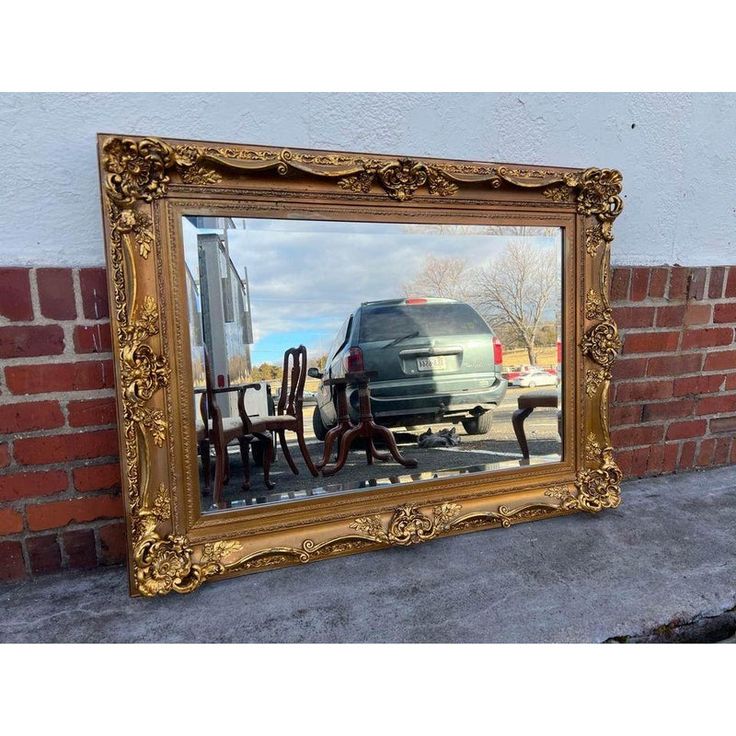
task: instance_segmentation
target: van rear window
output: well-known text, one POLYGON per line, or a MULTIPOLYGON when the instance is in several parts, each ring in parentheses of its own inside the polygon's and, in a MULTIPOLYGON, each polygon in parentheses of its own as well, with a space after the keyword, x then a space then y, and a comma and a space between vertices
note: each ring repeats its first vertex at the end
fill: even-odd
POLYGON ((406 336, 426 337, 477 334, 491 334, 490 328, 475 310, 467 304, 455 303, 433 303, 416 305, 390 305, 362 308, 359 342, 391 340, 406 336))

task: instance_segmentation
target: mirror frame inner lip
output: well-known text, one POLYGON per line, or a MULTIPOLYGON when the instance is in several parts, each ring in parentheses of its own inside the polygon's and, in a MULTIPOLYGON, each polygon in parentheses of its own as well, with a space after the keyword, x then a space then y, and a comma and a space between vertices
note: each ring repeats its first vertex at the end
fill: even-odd
POLYGON ((123 483, 127 527, 131 594, 149 596, 190 592, 208 580, 394 545, 406 546, 442 536, 582 511, 594 512, 619 505, 621 474, 612 456, 607 406, 612 364, 621 346, 608 297, 612 224, 621 210, 621 174, 611 169, 574 169, 268 147, 101 134, 98 141, 123 483), (191 362, 183 287, 183 248, 178 230, 184 209, 188 215, 227 211, 232 216, 302 217, 306 212, 326 219, 501 224, 540 224, 563 227, 563 461, 353 492, 274 505, 201 514, 190 402, 191 362))

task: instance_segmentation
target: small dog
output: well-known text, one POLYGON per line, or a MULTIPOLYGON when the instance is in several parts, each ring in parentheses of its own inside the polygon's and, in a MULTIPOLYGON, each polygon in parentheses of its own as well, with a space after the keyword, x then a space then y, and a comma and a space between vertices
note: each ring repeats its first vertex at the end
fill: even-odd
POLYGON ((418 447, 423 448, 452 447, 459 445, 460 441, 460 437, 456 433, 454 426, 452 429, 443 429, 434 435, 430 427, 418 437, 418 447))

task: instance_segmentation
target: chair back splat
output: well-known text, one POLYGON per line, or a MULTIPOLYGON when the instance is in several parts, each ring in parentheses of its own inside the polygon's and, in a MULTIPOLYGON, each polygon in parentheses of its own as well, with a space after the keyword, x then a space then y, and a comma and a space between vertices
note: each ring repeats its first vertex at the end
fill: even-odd
POLYGON ((303 393, 307 372, 307 352, 305 346, 301 345, 295 348, 288 349, 284 354, 283 374, 281 391, 277 407, 277 412, 280 416, 285 414, 295 416, 301 413, 303 398, 303 393))

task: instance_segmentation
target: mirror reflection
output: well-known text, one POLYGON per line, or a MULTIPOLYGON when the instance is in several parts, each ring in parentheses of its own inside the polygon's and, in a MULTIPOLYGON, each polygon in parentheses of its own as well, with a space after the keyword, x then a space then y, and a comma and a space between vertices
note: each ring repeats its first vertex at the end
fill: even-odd
POLYGON ((184 216, 183 227, 201 504, 204 511, 267 504, 403 483, 561 461, 561 319, 562 229, 549 227, 454 225, 208 217, 184 216))

